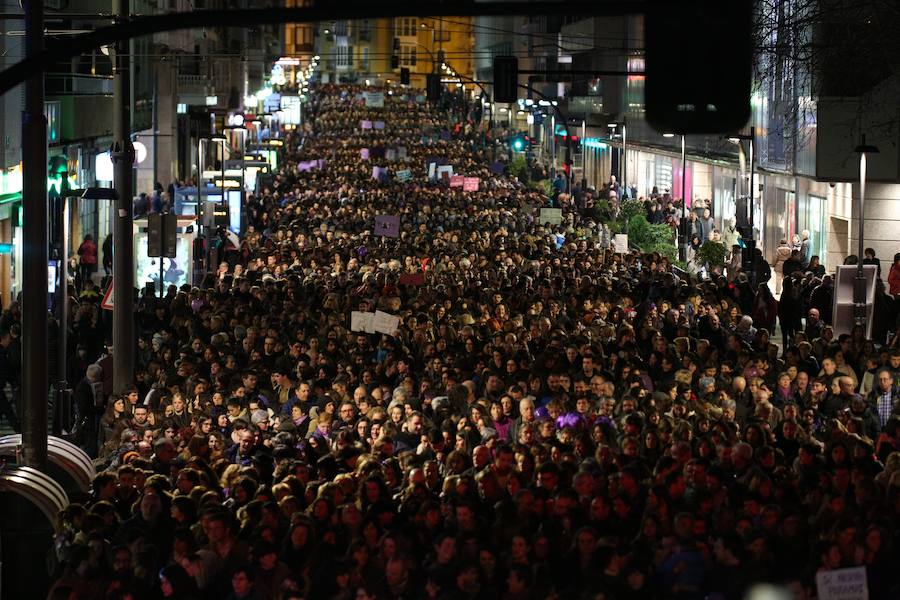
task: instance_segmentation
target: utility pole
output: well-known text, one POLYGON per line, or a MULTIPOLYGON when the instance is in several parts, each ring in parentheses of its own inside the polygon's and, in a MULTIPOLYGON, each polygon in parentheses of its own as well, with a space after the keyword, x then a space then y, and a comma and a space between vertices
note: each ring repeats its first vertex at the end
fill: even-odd
MULTIPOLYGON (((114 95, 113 134, 114 140, 111 153, 114 166, 114 183, 119 199, 114 216, 113 239, 114 250, 113 257, 113 303, 113 385, 115 393, 120 393, 133 382, 134 357, 134 293, 133 206, 133 168, 135 153, 131 138, 129 40, 116 42, 114 73, 114 95)), ((118 24, 124 24, 129 18, 129 0, 113 0, 113 9, 118 24)))
MULTIPOLYGON (((23 287, 22 318, 23 364, 22 407, 23 461, 25 465, 46 471, 48 455, 48 300, 47 287, 48 243, 47 146, 47 124, 44 112, 44 72, 36 69, 25 82, 25 109, 22 114, 23 200, 23 287)), ((27 0, 24 4, 26 37, 25 44, 26 56, 34 55, 44 50, 43 27, 44 14, 42 1, 27 0)))

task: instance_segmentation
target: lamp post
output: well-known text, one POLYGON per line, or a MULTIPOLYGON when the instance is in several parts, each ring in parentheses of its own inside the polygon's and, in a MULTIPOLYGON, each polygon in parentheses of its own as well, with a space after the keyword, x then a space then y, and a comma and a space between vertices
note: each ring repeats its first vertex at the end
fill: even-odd
MULTIPOLYGON (((690 242, 688 224, 688 205, 686 193, 686 147, 685 136, 681 134, 681 180, 682 216, 680 220, 679 227, 681 243, 679 245, 679 259, 686 262, 688 258, 688 249, 690 242)), ((665 133, 662 137, 669 138, 675 138, 675 133, 665 133)))
MULTIPOLYGON (((210 271, 211 267, 209 259, 211 250, 210 245, 211 235, 210 226, 203 221, 209 220, 204 201, 203 189, 205 186, 204 179, 205 165, 204 142, 211 144, 214 143, 221 143, 223 147, 222 154, 222 194, 224 199, 224 146, 226 139, 224 135, 219 134, 215 134, 207 138, 200 138, 198 144, 198 168, 197 215, 199 222, 205 233, 204 238, 206 239, 205 264, 206 271, 210 271)), ((216 183, 214 177, 212 182, 216 183)))
POLYGON ((741 141, 746 140, 749 142, 749 165, 750 169, 749 186, 750 187, 748 196, 749 212, 748 222, 749 226, 749 240, 755 239, 754 230, 754 207, 755 191, 754 187, 755 179, 755 166, 754 162, 755 140, 755 127, 751 126, 749 135, 745 134, 739 134, 730 136, 727 140, 740 145, 741 141))
POLYGON ((855 148, 855 152, 860 154, 860 194, 858 220, 858 253, 857 274, 854 284, 854 292, 853 296, 854 306, 854 318, 857 323, 867 329, 866 284, 863 261, 864 253, 864 209, 867 172, 867 154, 874 154, 879 152, 877 147, 867 144, 863 133, 860 145, 855 148))
MULTIPOLYGON (((66 400, 68 396, 67 363, 68 356, 67 351, 68 343, 67 339, 68 301, 68 250, 70 242, 69 237, 69 199, 104 200, 118 201, 119 196, 116 190, 112 188, 89 188, 85 189, 68 190, 60 199, 58 216, 60 225, 60 251, 59 280, 56 292, 56 302, 58 314, 57 359, 57 378, 55 388, 56 395, 54 427, 55 433, 60 433, 63 429, 63 418, 69 416, 61 414, 63 407, 67 405, 66 400)), ((127 240, 131 243, 130 235, 127 240)))
MULTIPOLYGON (((621 124, 622 147, 622 152, 620 168, 618 175, 620 175, 620 186, 624 192, 620 195, 620 199, 624 199, 625 193, 627 193, 627 185, 625 182, 627 178, 627 133, 624 119, 621 124)), ((616 136, 615 130, 621 125, 618 122, 609 122, 606 126, 613 131, 610 135, 610 139, 616 136)))

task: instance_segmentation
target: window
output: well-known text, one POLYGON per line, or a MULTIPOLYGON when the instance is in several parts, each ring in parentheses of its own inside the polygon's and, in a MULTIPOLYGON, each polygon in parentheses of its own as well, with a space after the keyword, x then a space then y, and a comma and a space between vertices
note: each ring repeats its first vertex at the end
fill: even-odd
POLYGON ((451 37, 451 33, 449 29, 443 28, 437 26, 434 30, 434 38, 435 42, 449 42, 451 37))
POLYGON ((334 35, 339 36, 346 37, 348 28, 347 21, 336 21, 334 29, 334 35))
POLYGON ((337 69, 348 69, 350 66, 350 47, 345 45, 336 45, 334 48, 334 55, 335 65, 337 69))
POLYGON ((311 46, 313 43, 312 27, 304 26, 297 30, 300 34, 301 39, 297 41, 300 44, 307 46, 311 46))
POLYGON ((360 41, 371 41, 371 26, 369 20, 364 20, 360 22, 359 27, 358 37, 360 41))
POLYGON ((411 17, 404 17, 402 18, 398 18, 395 23, 395 27, 398 33, 398 36, 405 37, 414 37, 418 35, 418 19, 411 17))
MULTIPOLYGON (((645 75, 627 75, 626 92, 627 112, 631 114, 644 112, 644 91, 645 75)), ((643 71, 645 68, 645 61, 643 57, 630 57, 627 61, 627 67, 629 71, 643 71)))
POLYGON ((365 46, 362 50, 362 53, 360 61, 360 69, 368 69, 369 65, 369 48, 365 46))
POLYGON ((417 62, 417 51, 416 47, 402 44, 400 52, 400 64, 403 66, 416 66, 417 62))

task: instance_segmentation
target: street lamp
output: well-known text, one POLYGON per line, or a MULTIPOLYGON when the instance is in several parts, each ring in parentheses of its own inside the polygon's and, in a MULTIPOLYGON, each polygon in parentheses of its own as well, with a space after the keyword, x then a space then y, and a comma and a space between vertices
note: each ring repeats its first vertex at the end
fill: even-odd
POLYGON ((68 198, 92 200, 109 200, 116 201, 120 198, 115 188, 93 188, 69 190, 63 193, 60 199, 58 217, 60 225, 60 256, 58 272, 58 283, 56 291, 56 304, 58 313, 57 358, 57 381, 55 386, 56 398, 55 405, 54 434, 58 435, 62 432, 64 421, 68 426, 68 415, 63 415, 62 410, 67 404, 66 399, 68 397, 67 364, 68 276, 69 220, 68 198))
POLYGON ((857 274, 854 284, 854 292, 853 296, 854 306, 854 317, 857 324, 861 325, 866 329, 867 322, 866 291, 866 281, 863 262, 864 254, 864 212, 865 192, 867 173, 867 154, 874 154, 879 152, 877 147, 867 144, 863 133, 860 145, 855 148, 855 152, 860 153, 860 195, 858 221, 858 251, 857 274))
POLYGON ((749 143, 750 182, 749 199, 749 217, 748 221, 749 225, 749 240, 754 240, 754 207, 755 191, 754 187, 755 181, 754 149, 755 143, 755 127, 750 126, 750 135, 742 134, 738 134, 728 137, 728 141, 740 145, 742 140, 747 140, 749 143))
MULTIPOLYGON (((625 193, 629 190, 626 182, 627 178, 627 135, 625 118, 623 116, 623 120, 621 124, 622 148, 621 182, 620 183, 625 193)), ((620 124, 616 122, 611 122, 607 126, 614 131, 611 137, 615 135, 615 130, 620 124)))
MULTIPOLYGON (((679 224, 681 242, 679 246, 679 258, 683 261, 687 261, 688 253, 688 247, 690 243, 688 225, 688 205, 686 191, 686 149, 685 136, 681 135, 681 180, 682 215, 679 224)), ((663 138, 675 138, 675 133, 664 133, 663 138)))
POLYGON ((224 200, 224 182, 225 144, 227 140, 223 134, 215 134, 207 138, 200 138, 198 149, 198 179, 197 202, 197 210, 196 212, 200 226, 205 229, 207 241, 207 253, 205 263, 208 270, 209 268, 208 260, 209 242, 211 232, 208 226, 204 224, 204 219, 207 215, 203 199, 203 190, 204 186, 203 175, 205 170, 204 159, 204 142, 211 143, 222 143, 222 162, 221 166, 222 182, 222 196, 224 200))

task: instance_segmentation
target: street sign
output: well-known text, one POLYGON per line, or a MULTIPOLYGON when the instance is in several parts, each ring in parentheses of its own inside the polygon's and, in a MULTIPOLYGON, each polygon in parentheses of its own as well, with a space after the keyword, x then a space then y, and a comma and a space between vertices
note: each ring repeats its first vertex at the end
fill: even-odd
POLYGON ((114 286, 114 281, 111 277, 109 285, 105 293, 101 303, 101 309, 106 310, 113 310, 114 308, 113 294, 114 286))

